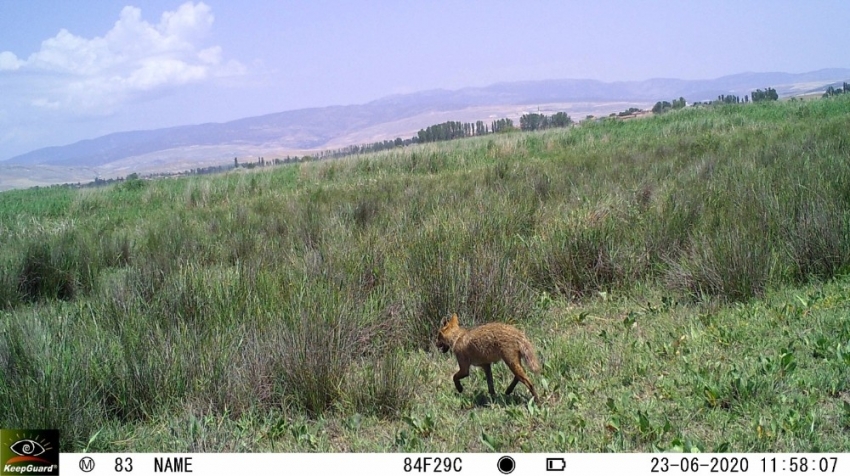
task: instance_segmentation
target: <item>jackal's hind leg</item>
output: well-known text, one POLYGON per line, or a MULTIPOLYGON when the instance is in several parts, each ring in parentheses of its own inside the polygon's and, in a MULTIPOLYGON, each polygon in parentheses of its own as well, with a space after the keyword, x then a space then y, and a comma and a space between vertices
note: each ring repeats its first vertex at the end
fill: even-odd
POLYGON ((519 379, 515 376, 511 383, 508 387, 506 391, 506 395, 510 395, 519 381, 519 379))
POLYGON ((515 376, 514 379, 507 389, 506 394, 510 394, 514 389, 517 383, 520 381, 527 387, 532 394, 535 400, 539 402, 539 398, 532 384, 526 375, 518 360, 515 362, 506 362, 508 366, 515 376))

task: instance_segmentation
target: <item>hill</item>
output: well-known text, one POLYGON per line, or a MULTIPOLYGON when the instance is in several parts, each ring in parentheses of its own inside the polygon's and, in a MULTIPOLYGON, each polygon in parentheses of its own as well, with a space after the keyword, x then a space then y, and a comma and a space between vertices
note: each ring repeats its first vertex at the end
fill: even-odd
MULTIPOLYGON (((429 91, 385 97, 365 104, 295 110, 242 119, 229 122, 182 126, 155 130, 120 132, 63 146, 43 148, 14 157, 1 164, 10 173, 8 166, 33 166, 88 167, 105 176, 124 175, 135 172, 175 171, 200 166, 211 160, 218 164, 237 156, 280 155, 414 135, 418 129, 447 120, 475 121, 501 117, 518 117, 523 111, 558 108, 580 119, 586 114, 606 115, 632 106, 645 107, 659 100, 684 97, 689 101, 711 100, 722 94, 747 94, 756 88, 773 87, 783 96, 802 94, 816 90, 827 84, 850 78, 850 69, 827 69, 803 74, 775 73, 745 73, 708 80, 653 79, 640 81, 606 83, 594 80, 557 80, 499 83, 487 87, 429 91)), ((36 169, 17 169, 33 174, 36 169)))

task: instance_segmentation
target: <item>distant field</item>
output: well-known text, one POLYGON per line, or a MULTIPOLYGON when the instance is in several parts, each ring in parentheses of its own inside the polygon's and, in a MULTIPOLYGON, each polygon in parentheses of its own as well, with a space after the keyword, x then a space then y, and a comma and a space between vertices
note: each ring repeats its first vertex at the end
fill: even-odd
MULTIPOLYGON (((640 120, 596 122, 538 133, 512 133, 398 149, 361 157, 194 178, 127 181, 109 188, 16 190, 0 194, 0 409, 5 427, 61 429, 63 451, 121 452, 258 451, 470 451, 528 452, 729 451, 844 452, 850 439, 850 96, 826 100, 688 108, 640 120), (500 320, 524 329, 542 356, 543 373, 531 376, 544 402, 531 404, 526 388, 488 400, 483 372, 474 368, 460 395, 450 380, 458 364, 432 345, 440 320, 455 311, 465 326, 500 320)), ((499 393, 510 383, 509 371, 500 363, 492 368, 499 393)))
POLYGON ((93 181, 99 174, 95 169, 87 167, 36 166, 16 165, 8 165, 0 162, 0 192, 8 190, 19 189, 65 183, 87 183, 93 181))
POLYGON ((633 107, 651 108, 652 104, 639 102, 575 102, 571 103, 549 103, 529 105, 501 105, 474 107, 422 114, 361 129, 339 136, 317 149, 300 149, 273 144, 260 145, 242 144, 231 144, 181 147, 142 154, 98 166, 84 167, 69 167, 50 165, 10 165, 0 161, 0 191, 66 183, 89 183, 97 178, 106 179, 122 178, 134 173, 141 175, 160 174, 171 174, 189 171, 195 168, 213 167, 231 165, 235 156, 242 163, 255 162, 261 157, 271 160, 288 156, 297 157, 355 145, 364 145, 400 137, 405 139, 415 136, 419 130, 428 126, 449 121, 473 122, 482 119, 489 124, 493 119, 510 118, 518 125, 520 115, 532 112, 539 112, 550 115, 556 112, 565 111, 577 121, 589 115, 604 116, 633 107))

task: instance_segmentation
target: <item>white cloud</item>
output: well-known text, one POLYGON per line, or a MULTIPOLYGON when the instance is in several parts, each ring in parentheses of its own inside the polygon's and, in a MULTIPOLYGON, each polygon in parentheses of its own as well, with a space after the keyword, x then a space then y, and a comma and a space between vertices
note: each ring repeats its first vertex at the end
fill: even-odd
POLYGON ((0 52, 0 71, 9 70, 13 71, 19 69, 22 63, 15 54, 7 51, 2 51, 4 52, 0 52))
POLYGON ((202 3, 195 5, 191 3, 185 3, 179 7, 177 11, 163 13, 158 29, 168 36, 173 37, 186 38, 190 39, 199 34, 204 34, 211 28, 213 21, 213 16, 210 11, 210 7, 202 3))
POLYGON ((131 6, 124 7, 112 28, 104 36, 86 39, 63 29, 54 37, 44 40, 39 50, 23 61, 10 51, 0 52, 0 74, 10 75, 18 72, 45 73, 45 85, 42 89, 30 88, 30 104, 39 108, 54 110, 60 109, 86 114, 109 114, 128 102, 153 92, 162 92, 175 87, 207 80, 216 76, 243 74, 246 68, 233 59, 223 63, 221 46, 204 46, 204 40, 212 28, 214 17, 209 6, 203 3, 186 2, 174 11, 164 11, 158 24, 152 24, 144 20, 141 9, 131 6))
POLYGON ((121 83, 131 89, 147 91, 165 85, 179 85, 202 80, 207 76, 208 72, 205 66, 188 64, 182 61, 171 59, 155 59, 146 61, 121 83))
POLYGON ((219 64, 221 61, 221 54, 222 52, 220 47, 217 46, 209 48, 203 50, 198 53, 198 57, 203 63, 215 65, 219 64))

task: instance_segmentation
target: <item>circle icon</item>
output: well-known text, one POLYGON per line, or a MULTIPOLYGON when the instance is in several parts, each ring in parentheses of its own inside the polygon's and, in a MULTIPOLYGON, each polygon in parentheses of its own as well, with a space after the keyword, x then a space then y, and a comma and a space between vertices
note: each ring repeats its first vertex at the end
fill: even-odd
POLYGON ((503 474, 509 474, 513 472, 516 466, 515 460, 509 456, 503 456, 498 460, 497 465, 498 470, 503 474))
POLYGON ((95 465, 94 460, 90 457, 87 456, 80 459, 79 466, 80 470, 86 473, 90 472, 94 469, 95 465))

